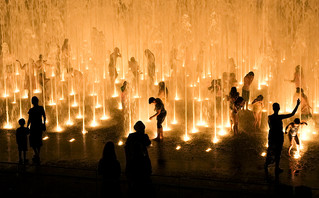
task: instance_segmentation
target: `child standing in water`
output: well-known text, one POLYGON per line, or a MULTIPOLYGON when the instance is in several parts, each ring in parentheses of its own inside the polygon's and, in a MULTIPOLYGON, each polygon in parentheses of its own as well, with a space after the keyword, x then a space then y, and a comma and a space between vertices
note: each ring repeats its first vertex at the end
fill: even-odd
POLYGON ((158 94, 158 98, 160 98, 164 104, 167 103, 168 95, 168 90, 164 81, 160 81, 162 82, 159 82, 158 87, 159 89, 158 94))
POLYGON ((312 118, 311 109, 311 107, 310 107, 308 99, 303 89, 298 87, 297 89, 296 87, 296 92, 294 96, 294 100, 296 100, 298 97, 301 101, 301 105, 300 103, 301 109, 301 119, 304 120, 309 121, 307 120, 312 118))
POLYGON ((236 101, 234 102, 233 107, 231 113, 231 122, 233 125, 234 136, 235 134, 236 136, 239 132, 238 125, 239 125, 239 121, 238 112, 243 108, 245 101, 242 97, 238 97, 236 101))
POLYGON ((263 102, 263 97, 264 96, 260 95, 252 102, 253 108, 253 114, 255 119, 254 126, 256 130, 258 126, 258 128, 259 130, 261 125, 262 109, 264 105, 263 102))
POLYGON ((298 118, 294 119, 294 122, 292 122, 286 126, 285 130, 285 134, 289 133, 288 134, 289 140, 290 141, 290 145, 288 151, 288 155, 291 156, 290 152, 293 146, 293 142, 297 143, 296 144, 297 150, 297 155, 301 154, 300 153, 300 145, 298 135, 299 126, 304 124, 307 125, 309 125, 305 122, 300 122, 300 120, 301 119, 298 118))
POLYGON ((248 110, 248 106, 250 97, 250 86, 252 83, 254 79, 254 74, 252 71, 247 74, 246 75, 244 78, 244 84, 242 88, 242 97, 244 98, 245 102, 244 109, 248 110))
POLYGON ((165 109, 164 105, 161 99, 159 98, 150 97, 149 100, 149 104, 155 104, 155 109, 153 109, 157 112, 154 115, 149 118, 150 120, 155 117, 156 117, 157 121, 157 137, 154 139, 157 141, 162 141, 163 139, 163 127, 162 125, 166 117, 167 113, 165 109))
POLYGON ((24 163, 24 164, 28 163, 28 160, 26 158, 27 150, 27 141, 28 143, 27 136, 30 134, 29 129, 24 126, 25 125, 25 121, 22 117, 19 121, 19 123, 20 127, 16 130, 16 141, 18 146, 19 156, 19 162, 20 164, 24 163), (23 153, 23 157, 22 159, 22 155, 23 153))

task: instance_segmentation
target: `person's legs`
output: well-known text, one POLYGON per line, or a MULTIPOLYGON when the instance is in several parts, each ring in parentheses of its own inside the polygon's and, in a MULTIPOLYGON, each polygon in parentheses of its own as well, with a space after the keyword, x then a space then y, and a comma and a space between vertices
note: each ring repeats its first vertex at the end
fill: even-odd
POLYGON ((258 117, 257 112, 253 112, 254 120, 255 118, 254 123, 254 128, 257 129, 258 117))
POLYGON ((280 168, 279 164, 280 166, 280 161, 282 148, 283 142, 280 142, 282 143, 278 143, 276 146, 275 157, 275 171, 276 173, 280 173, 284 171, 280 168))
POLYGON ((22 152, 23 151, 19 150, 19 163, 22 163, 22 152))
POLYGON ((157 118, 157 138, 159 138, 159 140, 163 140, 163 128, 162 124, 164 121, 166 117, 166 113, 164 114, 165 113, 158 115, 157 118))
POLYGON ((288 155, 291 156, 291 154, 290 153, 293 146, 293 140, 294 138, 290 135, 288 135, 289 139, 290 145, 288 149, 288 155))
POLYGON ((242 90, 242 96, 245 101, 244 105, 244 109, 248 110, 249 95, 249 91, 245 90, 242 90))
POLYGON ((262 111, 258 112, 257 116, 258 114, 257 118, 258 116, 258 124, 257 122, 259 130, 261 126, 261 122, 262 112, 260 112, 262 111))
POLYGON ((159 136, 160 140, 163 140, 163 127, 157 130, 159 130, 159 136))
POLYGON ((297 154, 300 155, 300 144, 298 136, 296 135, 294 139, 295 139, 295 141, 297 149, 297 154))
POLYGON ((238 134, 238 116, 236 113, 234 123, 234 133, 235 135, 238 134))

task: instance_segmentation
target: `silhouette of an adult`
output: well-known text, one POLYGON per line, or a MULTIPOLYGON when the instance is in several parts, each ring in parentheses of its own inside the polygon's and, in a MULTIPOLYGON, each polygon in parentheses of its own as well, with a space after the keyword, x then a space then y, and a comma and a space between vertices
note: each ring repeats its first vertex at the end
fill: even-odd
POLYGON ((268 147, 265 165, 264 166, 266 172, 268 172, 268 165, 274 163, 275 161, 275 173, 278 174, 284 171, 279 167, 281 153, 284 140, 283 129, 283 124, 282 120, 294 116, 300 104, 300 100, 298 99, 295 107, 291 114, 283 114, 279 115, 280 106, 277 102, 273 104, 273 109, 274 113, 273 114, 268 116, 269 131, 268 138, 268 147))
POLYGON ((30 134, 29 138, 30 144, 34 151, 34 156, 32 159, 34 163, 39 164, 40 162, 40 149, 42 145, 42 134, 46 129, 45 123, 46 119, 45 111, 44 110, 43 106, 39 106, 38 104, 39 100, 36 96, 33 96, 31 101, 33 105, 33 107, 28 111, 29 117, 27 127, 31 126, 30 127, 30 134))
POLYGON ((102 197, 121 197, 121 191, 119 179, 121 174, 121 169, 119 161, 117 159, 114 147, 114 143, 112 142, 107 142, 104 147, 102 159, 99 161, 98 168, 98 173, 103 176, 102 177, 102 197))
POLYGON ((129 194, 133 197, 149 197, 149 193, 151 188, 151 181, 150 177, 152 172, 151 163, 148 153, 147 148, 151 143, 151 142, 147 134, 145 134, 145 125, 140 120, 134 125, 135 133, 131 133, 128 137, 125 145, 126 163, 126 174, 129 184, 129 189, 130 193, 129 194))

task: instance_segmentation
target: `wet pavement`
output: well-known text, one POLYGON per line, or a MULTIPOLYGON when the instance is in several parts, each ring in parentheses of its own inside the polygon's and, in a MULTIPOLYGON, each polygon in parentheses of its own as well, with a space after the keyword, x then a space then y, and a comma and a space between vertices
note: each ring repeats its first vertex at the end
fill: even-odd
MULTIPOLYGON (((266 151, 266 141, 267 131, 255 131, 249 129, 251 122, 243 122, 241 129, 242 133, 236 136, 231 135, 219 136, 220 141, 216 144, 212 143, 213 128, 199 128, 200 132, 188 135, 192 138, 186 142, 182 139, 184 131, 180 130, 182 126, 170 126, 171 130, 165 133, 165 141, 160 143, 154 141, 149 149, 153 172, 153 181, 158 196, 169 194, 173 197, 205 197, 213 194, 218 196, 231 197, 241 192, 240 197, 250 197, 271 194, 278 184, 286 186, 288 191, 297 186, 305 186, 312 189, 313 197, 319 197, 319 143, 317 134, 313 134, 309 140, 304 142, 301 158, 295 159, 287 155, 288 141, 286 135, 282 155, 281 166, 285 171, 276 178, 274 174, 274 167, 269 167, 269 176, 265 175, 263 168, 264 158, 261 154, 266 151)), ((18 154, 14 131, 0 130, 0 168, 2 179, 2 187, 17 192, 24 191, 24 184, 17 187, 11 184, 18 182, 28 183, 37 177, 36 181, 43 181, 49 186, 54 185, 67 195, 73 195, 80 194, 84 197, 96 197, 98 193, 98 177, 96 171, 97 163, 101 156, 104 145, 107 141, 112 141, 117 144, 120 140, 125 141, 122 137, 121 130, 121 117, 119 113, 110 120, 105 121, 102 128, 90 129, 86 135, 81 134, 81 126, 69 128, 60 133, 47 132, 43 135, 49 137, 44 142, 41 154, 41 167, 31 165, 23 166, 17 166, 18 154), (76 187, 80 189, 75 194, 72 189, 76 187), (24 178, 20 175, 29 175, 24 178), (75 141, 70 142, 73 137, 75 141)), ((125 165, 124 145, 116 145, 116 152, 123 171, 122 181, 125 189, 124 169, 125 165)), ((249 111, 241 115, 242 120, 252 115, 249 111)), ((146 130, 150 137, 154 137, 154 132, 146 130)), ((29 148, 28 159, 32 159, 32 152, 29 148)), ((51 190, 43 190, 43 195, 48 195, 51 190)), ((147 126, 156 124, 151 121, 147 126)), ((53 196, 56 191, 50 193, 53 196)))

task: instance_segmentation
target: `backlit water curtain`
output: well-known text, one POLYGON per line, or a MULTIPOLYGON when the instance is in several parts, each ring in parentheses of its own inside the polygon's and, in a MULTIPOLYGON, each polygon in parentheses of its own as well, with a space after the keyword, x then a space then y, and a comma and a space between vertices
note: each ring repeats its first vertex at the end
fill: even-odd
POLYGON ((272 101, 280 102, 282 112, 291 111, 294 103, 295 84, 288 81, 293 79, 296 65, 300 65, 301 86, 307 95, 314 115, 319 111, 318 73, 319 49, 319 3, 315 0, 276 0, 272 1, 260 0, 230 0, 226 1, 210 0, 171 0, 165 1, 151 0, 5 0, 0 2, 1 62, 0 68, 1 112, 1 127, 8 129, 17 127, 17 120, 22 117, 27 118, 27 113, 31 105, 31 96, 37 96, 47 112, 48 120, 48 131, 64 131, 70 126, 81 127, 84 134, 94 127, 103 127, 115 112, 124 111, 124 136, 132 131, 133 124, 138 120, 147 121, 153 111, 153 107, 146 102, 149 96, 158 97, 158 86, 162 85, 169 90, 160 95, 169 114, 164 124, 164 131, 173 128, 183 131, 183 140, 190 140, 192 133, 210 130, 212 142, 217 143, 221 136, 230 132, 229 105, 226 97, 230 90, 230 73, 238 80, 237 86, 240 94, 245 74, 252 71, 256 74, 251 92, 251 101, 260 94, 264 95, 264 115, 271 111, 272 101), (113 51, 118 56, 115 62, 118 76, 112 79, 109 71, 110 55, 113 51), (148 68, 152 62, 155 57, 155 72, 153 77, 148 68), (121 87, 124 81, 128 81, 126 89, 122 94, 121 87), (131 72, 138 66, 138 73, 131 72))

